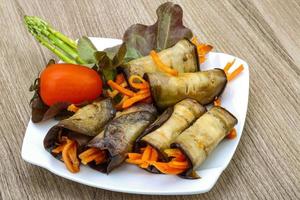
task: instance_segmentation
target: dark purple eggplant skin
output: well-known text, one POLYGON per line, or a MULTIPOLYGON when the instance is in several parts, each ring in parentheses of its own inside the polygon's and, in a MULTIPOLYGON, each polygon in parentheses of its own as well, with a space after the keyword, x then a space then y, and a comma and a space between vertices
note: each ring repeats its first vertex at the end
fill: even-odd
POLYGON ((59 125, 55 125, 57 126, 54 126, 50 129, 45 137, 43 142, 44 146, 44 148, 56 158, 59 159, 61 158, 61 155, 52 153, 52 150, 60 144, 62 140, 62 137, 65 136, 72 140, 74 140, 77 142, 78 148, 78 154, 80 154, 84 149, 86 145, 93 137, 85 135, 75 132, 69 130, 59 125))
POLYGON ((118 116, 109 123, 107 125, 104 131, 104 138, 96 140, 93 140, 86 146, 91 147, 95 147, 107 151, 108 158, 106 163, 96 166, 93 164, 89 165, 93 168, 101 172, 110 173, 114 169, 123 163, 126 158, 127 154, 132 151, 134 143, 136 139, 146 128, 150 124, 154 121, 157 115, 156 108, 152 105, 146 104, 140 105, 135 108, 133 107, 128 111, 125 110, 124 113, 118 116))

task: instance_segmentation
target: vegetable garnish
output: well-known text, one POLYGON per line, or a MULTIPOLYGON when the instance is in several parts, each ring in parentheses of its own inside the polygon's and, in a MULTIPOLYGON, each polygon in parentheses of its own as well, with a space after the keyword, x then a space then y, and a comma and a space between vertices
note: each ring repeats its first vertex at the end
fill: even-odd
POLYGON ((137 94, 133 97, 129 98, 130 99, 125 100, 122 106, 123 109, 128 108, 134 104, 135 103, 145 99, 151 96, 150 92, 147 92, 143 94, 137 94))
POLYGON ((49 106, 62 102, 69 102, 75 104, 81 103, 85 101, 90 101, 94 100, 101 95, 102 91, 102 81, 98 73, 92 69, 88 68, 84 66, 72 64, 51 64, 44 69, 41 73, 39 81, 39 94, 45 104, 49 106))
POLYGON ((71 112, 75 112, 74 113, 78 111, 80 109, 78 107, 73 104, 72 104, 68 106, 67 110, 71 112))
POLYGON ((221 99, 220 98, 216 98, 214 102, 214 106, 221 106, 221 99))
POLYGON ((235 58, 233 61, 227 63, 225 67, 224 66, 224 71, 226 74, 228 82, 229 81, 233 80, 233 79, 241 73, 244 69, 243 64, 241 64, 238 68, 233 71, 234 72, 229 73, 230 68, 232 67, 235 62, 235 58))
POLYGON ((106 155, 105 152, 97 148, 91 147, 79 155, 80 160, 81 158, 81 164, 82 162, 85 166, 86 165, 91 162, 94 161, 96 165, 103 163, 106 159, 106 155))
POLYGON ((149 166, 153 166, 162 173, 167 174, 179 174, 183 172, 188 169, 189 165, 189 164, 184 154, 178 149, 167 149, 164 151, 169 158, 171 158, 172 159, 168 162, 161 162, 157 160, 159 160, 159 156, 157 150, 149 145, 147 145, 145 149, 139 153, 128 153, 128 160, 127 158, 125 162, 137 165, 142 168, 148 168, 149 166))
POLYGON ((231 139, 233 139, 237 137, 237 132, 235 128, 233 128, 230 132, 226 137, 226 138, 231 139))
POLYGON ((204 63, 206 59, 206 54, 207 54, 214 48, 211 45, 200 43, 199 42, 197 38, 197 37, 194 36, 191 40, 191 42, 195 45, 196 45, 199 58, 200 62, 200 63, 204 63))
POLYGON ((111 88, 116 90, 125 95, 132 97, 134 96, 134 92, 121 86, 115 82, 111 80, 110 79, 107 83, 111 88))
POLYGON ((115 106, 116 110, 121 110, 127 108, 131 106, 137 102, 148 99, 147 100, 147 101, 152 103, 149 83, 146 81, 141 77, 137 75, 133 75, 129 77, 128 81, 131 88, 138 90, 135 92, 127 88, 127 83, 123 74, 118 74, 116 77, 115 81, 110 80, 106 83, 114 90, 112 91, 108 91, 108 95, 112 98, 114 98, 119 92, 123 95, 119 101, 115 106))
POLYGON ((137 75, 132 75, 131 77, 130 75, 129 82, 129 83, 133 88, 138 89, 148 89, 149 87, 149 83, 146 81, 141 77, 137 75))
POLYGON ((62 155, 62 160, 65 164, 67 168, 70 172, 75 173, 79 172, 79 165, 80 165, 79 161, 77 157, 77 144, 75 141, 71 140, 66 137, 61 138, 63 139, 62 143, 54 149, 53 148, 52 153, 58 154, 61 153, 62 155))
POLYGON ((160 70, 164 72, 173 76, 177 76, 178 75, 178 71, 171 68, 163 63, 162 62, 159 57, 157 53, 153 50, 150 53, 150 55, 153 60, 153 61, 160 70))

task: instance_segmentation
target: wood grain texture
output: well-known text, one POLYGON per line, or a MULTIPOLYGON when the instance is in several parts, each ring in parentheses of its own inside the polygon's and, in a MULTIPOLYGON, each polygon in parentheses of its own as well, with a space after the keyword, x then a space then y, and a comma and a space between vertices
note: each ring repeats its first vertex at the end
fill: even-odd
POLYGON ((300 62, 300 0, 279 1, 275 0, 238 0, 234 1, 202 0, 176 1, 184 8, 184 21, 202 41, 212 44, 215 50, 235 55, 249 62, 251 77, 249 107, 244 133, 233 159, 213 189, 206 194, 189 196, 148 196, 117 193, 89 187, 72 182, 52 174, 46 170, 29 164, 22 160, 20 154, 23 136, 30 116, 30 108, 28 104, 31 95, 28 91, 29 86, 47 61, 53 56, 48 50, 40 46, 24 28, 22 19, 24 15, 36 15, 46 19, 56 28, 72 38, 77 38, 81 35, 120 38, 127 27, 136 22, 151 24, 155 18, 155 8, 164 1, 151 0, 147 1, 132 0, 122 1, 88 0, 49 1, 41 0, 0 0, 0 28, 1 32, 0 49, 0 135, 0 181, 1 199, 137 199, 157 199, 161 200, 174 199, 186 200, 207 199, 300 199, 300 62))

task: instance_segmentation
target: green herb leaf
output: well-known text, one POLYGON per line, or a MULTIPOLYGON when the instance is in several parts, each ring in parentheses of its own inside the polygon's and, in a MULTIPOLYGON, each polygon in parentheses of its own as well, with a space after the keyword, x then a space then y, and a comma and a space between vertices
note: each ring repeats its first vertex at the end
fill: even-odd
POLYGON ((157 11, 156 11, 158 18, 155 24, 149 26, 138 24, 133 25, 127 29, 123 37, 123 41, 126 43, 127 49, 130 51, 126 54, 133 59, 137 56, 145 56, 149 54, 151 50, 161 51, 174 45, 180 40, 184 38, 190 39, 192 36, 192 31, 184 26, 182 21, 183 13, 182 9, 179 5, 169 2, 167 2, 158 7, 157 11), (132 50, 135 49, 135 51, 132 50))
POLYGON ((95 46, 93 44, 88 37, 84 36, 83 37, 79 39, 77 47, 78 54, 80 58, 86 62, 88 64, 92 64, 97 63, 97 60, 94 55, 97 50, 95 46))

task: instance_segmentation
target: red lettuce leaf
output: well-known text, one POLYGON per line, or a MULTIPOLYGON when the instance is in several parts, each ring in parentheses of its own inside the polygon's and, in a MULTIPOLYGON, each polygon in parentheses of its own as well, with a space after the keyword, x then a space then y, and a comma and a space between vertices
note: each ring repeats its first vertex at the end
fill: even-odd
POLYGON ((123 37, 123 39, 126 44, 127 50, 135 51, 133 55, 140 55, 145 56, 149 54, 151 50, 161 51, 174 45, 180 40, 184 38, 190 39, 193 35, 191 30, 185 27, 182 22, 183 12, 182 8, 178 5, 170 2, 168 2, 159 6, 156 11, 158 18, 155 24, 149 26, 138 24, 133 25, 127 29, 123 37))

